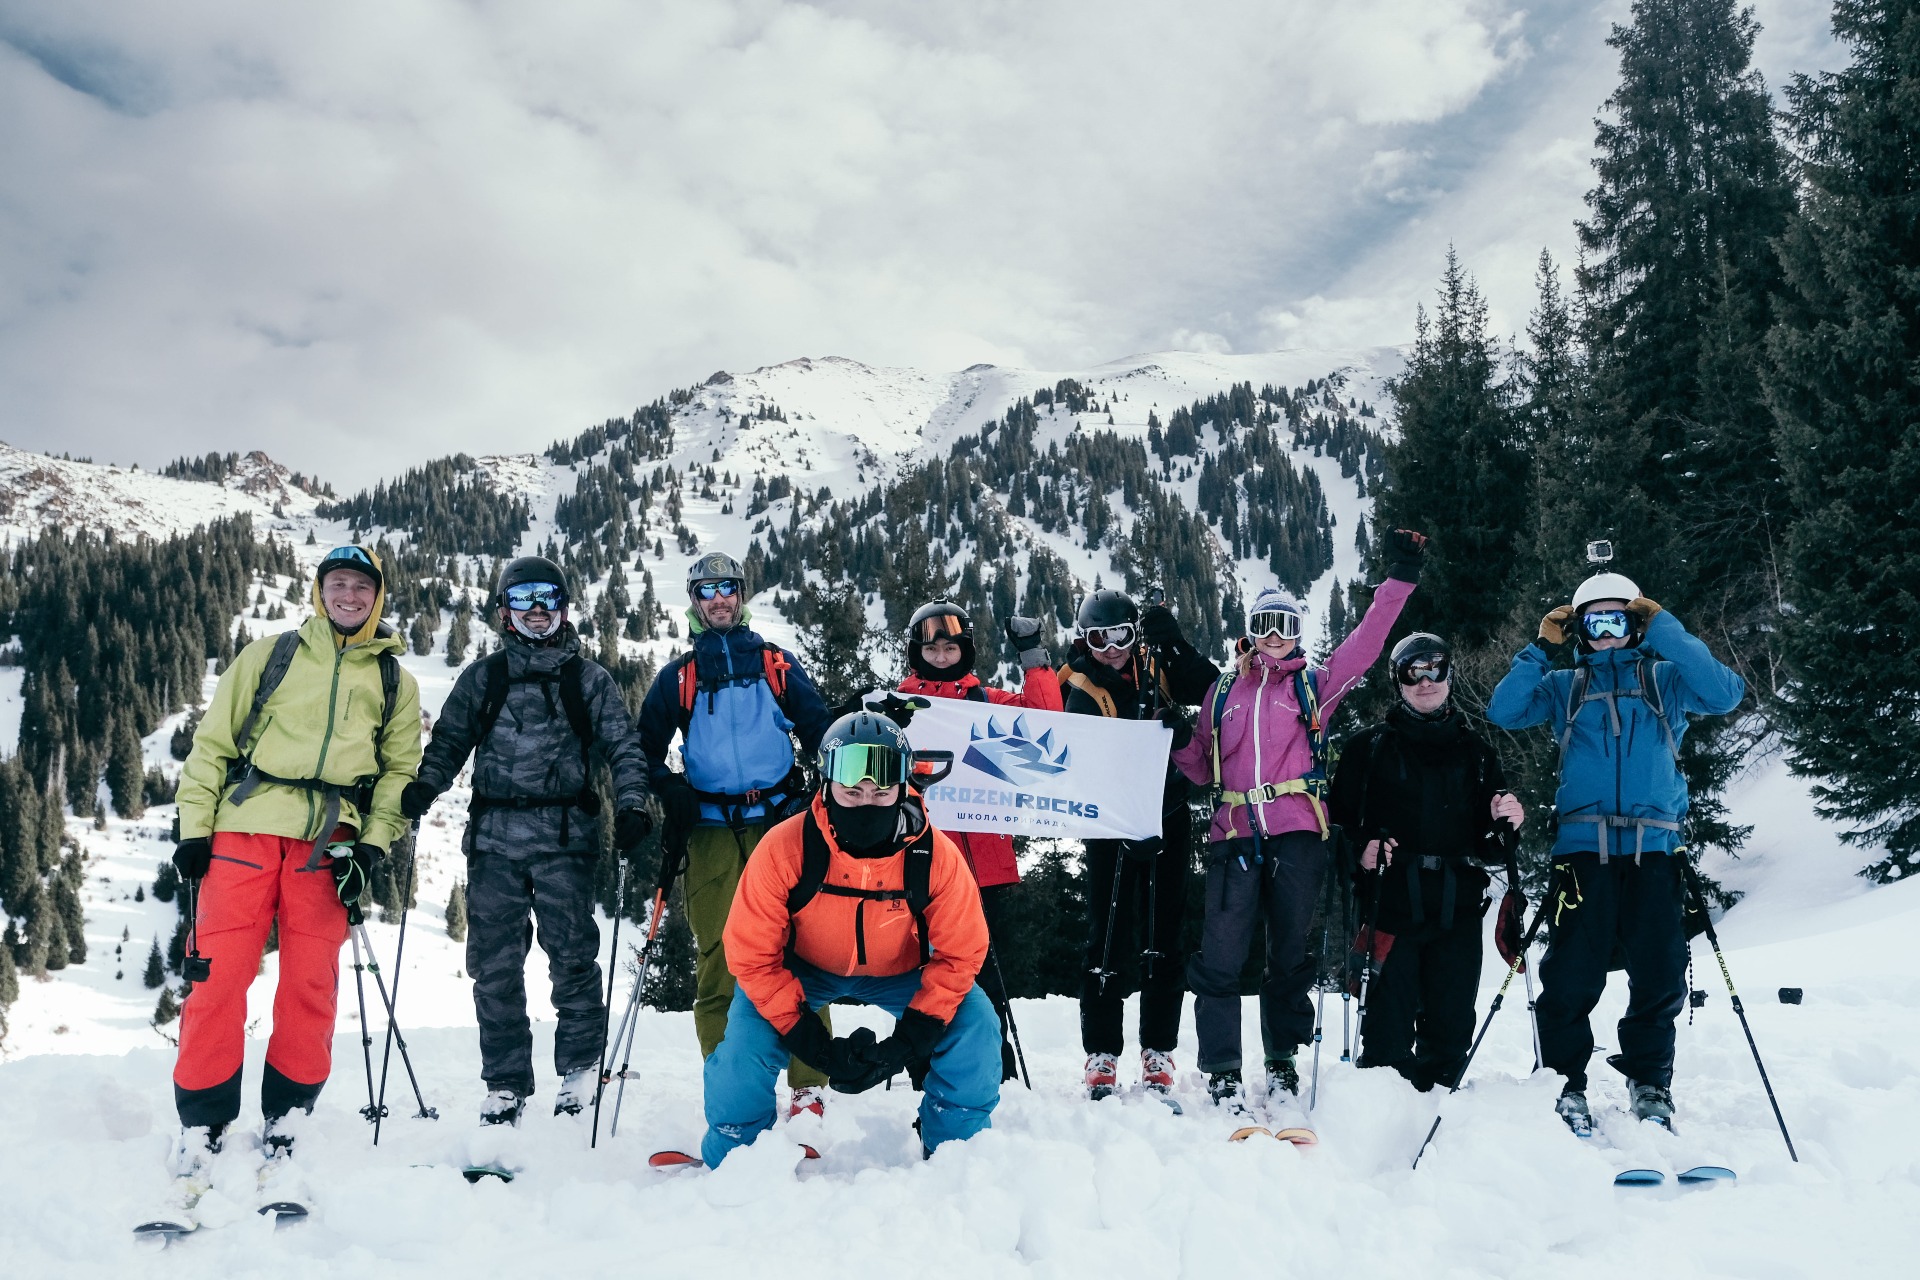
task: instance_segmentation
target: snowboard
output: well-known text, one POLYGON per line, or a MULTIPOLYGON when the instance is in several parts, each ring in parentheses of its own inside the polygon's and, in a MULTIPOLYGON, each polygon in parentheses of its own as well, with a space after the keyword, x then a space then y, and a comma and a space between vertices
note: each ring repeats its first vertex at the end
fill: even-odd
MULTIPOLYGON (((650 1168, 665 1171, 675 1171, 691 1169, 703 1169, 707 1167, 703 1160, 686 1152, 670 1149, 656 1152, 649 1156, 647 1163, 650 1168)), ((811 1145, 799 1144, 806 1160, 817 1160, 821 1158, 820 1153, 811 1145)))
POLYGON ((1318 1146, 1318 1137, 1313 1129, 1301 1126, 1291 1126, 1275 1130, 1259 1125, 1247 1125, 1234 1130, 1229 1136, 1229 1141, 1240 1142, 1256 1136, 1270 1137, 1301 1147, 1318 1146))

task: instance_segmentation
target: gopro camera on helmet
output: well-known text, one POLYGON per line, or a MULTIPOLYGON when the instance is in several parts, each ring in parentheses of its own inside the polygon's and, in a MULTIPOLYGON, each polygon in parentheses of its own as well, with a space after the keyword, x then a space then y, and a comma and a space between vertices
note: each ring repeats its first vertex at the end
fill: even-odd
POLYGON ((1588 542, 1586 549, 1586 557, 1588 562, 1592 564, 1606 564, 1611 562, 1614 557, 1613 545, 1610 540, 1601 539, 1588 542))

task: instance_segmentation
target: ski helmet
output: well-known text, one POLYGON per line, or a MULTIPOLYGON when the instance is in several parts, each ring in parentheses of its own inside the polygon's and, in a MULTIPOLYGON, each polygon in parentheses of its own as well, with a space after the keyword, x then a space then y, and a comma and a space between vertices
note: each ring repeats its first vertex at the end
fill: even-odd
POLYGON ((823 784, 834 780, 852 787, 865 779, 883 787, 905 782, 911 774, 912 749, 904 730, 891 719, 875 711, 864 708, 838 718, 820 739, 819 763, 823 784))
POLYGON ((530 556, 514 559, 502 570, 494 600, 502 612, 506 634, 536 644, 551 642, 561 634, 566 624, 568 599, 565 576, 558 566, 544 557, 530 556), (527 611, 536 605, 547 610, 551 618, 545 631, 536 631, 527 620, 527 611))
POLYGON ((330 550, 322 560, 316 570, 315 579, 316 584, 323 582, 328 573, 339 570, 349 570, 367 577, 379 588, 383 583, 383 577, 376 557, 369 549, 355 545, 343 545, 330 550))
POLYGON ((1090 630, 1138 623, 1139 611, 1134 601, 1123 592, 1111 589, 1102 589, 1090 593, 1081 603, 1076 619, 1077 627, 1083 634, 1090 630))
POLYGON ((745 585, 745 572, 737 560, 723 552, 714 551, 702 556, 690 565, 687 572, 687 587, 690 598, 694 595, 697 588, 702 582, 731 580, 745 585))
POLYGON ((1640 588, 1622 573, 1604 572, 1589 577, 1580 584, 1573 595, 1572 606, 1576 614, 1583 612, 1587 605, 1595 601, 1613 599, 1630 602, 1641 595, 1640 588))
POLYGON ((1424 632, 1415 632, 1402 639, 1392 650, 1389 660, 1390 668, 1399 684, 1412 685, 1422 677, 1409 678, 1409 670, 1416 664, 1431 664, 1431 677, 1443 682, 1450 678, 1450 644, 1440 636, 1424 632))
POLYGON ((970 616, 963 607, 953 601, 942 599, 923 604, 911 617, 906 634, 906 655, 910 669, 924 679, 936 682, 954 680, 972 670, 975 662, 975 647, 970 616), (925 662, 921 650, 922 644, 943 638, 953 640, 961 649, 961 659, 954 667, 939 668, 925 662))

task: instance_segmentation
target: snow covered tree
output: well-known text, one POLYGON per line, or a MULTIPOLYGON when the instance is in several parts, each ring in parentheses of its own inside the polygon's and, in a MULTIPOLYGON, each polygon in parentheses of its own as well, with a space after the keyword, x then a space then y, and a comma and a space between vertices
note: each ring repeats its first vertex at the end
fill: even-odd
POLYGON ((1791 612, 1784 635, 1795 680, 1782 699, 1793 768, 1822 779, 1813 789, 1821 813, 1855 824, 1847 839, 1887 851, 1862 873, 1886 882, 1920 871, 1920 794, 1914 786, 1913 761, 1920 756, 1920 683, 1906 621, 1920 608, 1920 515, 1914 506, 1920 445, 1920 183, 1916 181, 1912 139, 1920 135, 1920 5, 1910 0, 1837 0, 1832 24, 1853 60, 1844 71, 1797 78, 1789 89, 1791 133, 1802 161, 1803 207, 1780 242, 1788 283, 1770 339, 1769 400, 1777 417, 1779 453, 1797 517, 1786 544, 1791 612))

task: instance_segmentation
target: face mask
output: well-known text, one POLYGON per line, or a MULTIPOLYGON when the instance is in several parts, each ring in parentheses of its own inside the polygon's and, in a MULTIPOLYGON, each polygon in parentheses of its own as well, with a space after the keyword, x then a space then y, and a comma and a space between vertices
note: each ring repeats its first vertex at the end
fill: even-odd
POLYGON ((826 802, 831 828, 840 845, 849 852, 866 852, 876 850, 891 842, 898 829, 899 805, 841 806, 829 792, 826 802))
POLYGON ((521 636, 530 641, 539 642, 551 639, 558 634, 565 621, 565 610, 550 613, 548 627, 543 631, 537 631, 530 625, 527 613, 515 610, 508 610, 510 626, 521 636))

